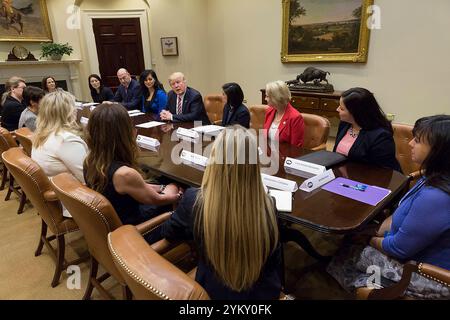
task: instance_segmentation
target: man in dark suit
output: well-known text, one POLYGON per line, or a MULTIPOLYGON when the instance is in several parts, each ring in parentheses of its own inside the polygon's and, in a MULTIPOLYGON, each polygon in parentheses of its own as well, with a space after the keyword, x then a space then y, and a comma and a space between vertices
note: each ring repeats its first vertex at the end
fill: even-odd
POLYGON ((184 75, 180 72, 175 72, 169 78, 169 83, 172 89, 168 94, 167 103, 165 109, 160 114, 161 120, 165 121, 180 122, 202 121, 202 125, 208 125, 210 122, 206 112, 201 94, 196 90, 187 86, 184 75))
POLYGON ((139 109, 139 105, 141 101, 140 96, 141 92, 139 82, 131 78, 130 73, 126 69, 122 68, 117 71, 117 76, 121 84, 118 88, 114 97, 114 101, 122 104, 126 109, 130 110, 139 109))

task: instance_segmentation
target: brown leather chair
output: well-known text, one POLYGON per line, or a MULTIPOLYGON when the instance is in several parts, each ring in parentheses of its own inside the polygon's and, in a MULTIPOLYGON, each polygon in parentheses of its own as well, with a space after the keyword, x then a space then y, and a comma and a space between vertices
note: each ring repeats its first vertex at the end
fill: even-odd
POLYGON ((410 176, 412 181, 416 180, 420 176, 419 169, 420 171, 420 166, 412 161, 411 154, 411 149, 409 146, 409 142, 412 140, 413 136, 412 134, 413 126, 405 124, 399 124, 393 123, 392 125, 394 132, 394 139, 396 147, 396 157, 399 162, 401 167, 404 174, 410 176))
POLYGON ((326 150, 326 144, 328 139, 330 128, 330 124, 329 120, 323 117, 314 114, 302 113, 303 118, 305 126, 304 137, 304 143, 303 147, 309 149, 316 151, 321 150, 326 150))
POLYGON ((156 252, 144 239, 135 227, 130 225, 124 225, 109 233, 108 240, 109 249, 113 258, 114 263, 136 299, 141 300, 207 300, 209 297, 205 290, 192 278, 156 252))
MULTIPOLYGON (((14 179, 12 175, 8 174, 8 169, 3 162, 3 167, 2 182, 0 188, 0 190, 3 190, 7 182, 9 179, 8 190, 5 198, 5 202, 9 200, 12 193, 16 193, 20 200, 19 208, 18 209, 17 214, 22 214, 26 201, 26 196, 19 186, 15 186, 14 179)), ((14 138, 8 130, 0 126, 0 154, 10 149, 18 146, 14 138)))
POLYGON ((221 124, 223 112, 224 105, 222 97, 222 95, 218 94, 211 94, 205 96, 204 101, 205 108, 209 119, 212 124, 221 124))
POLYGON ((413 261, 405 262, 403 269, 402 277, 399 282, 391 286, 379 289, 374 289, 365 287, 357 289, 356 294, 357 299, 362 300, 383 300, 406 299, 413 299, 405 295, 406 290, 411 280, 412 273, 415 272, 425 277, 433 280, 445 286, 450 287, 450 271, 427 263, 417 263, 413 261))
POLYGON ((64 258, 65 254, 65 234, 72 232, 77 231, 78 227, 73 219, 63 217, 61 204, 53 191, 48 178, 38 164, 25 154, 21 148, 15 147, 5 151, 2 155, 3 161, 12 175, 14 176, 18 183, 27 194, 34 207, 36 208, 42 220, 41 234, 38 246, 35 253, 35 257, 41 255, 44 243, 49 250, 52 257, 56 263, 56 267, 51 285, 54 287, 59 283, 60 276, 62 272, 68 265, 77 264, 83 260, 83 258, 70 262, 66 262, 64 258), (57 244, 56 251, 49 241, 56 240, 57 244), (47 229, 49 228, 53 235, 47 237, 47 229))
POLYGON ((250 128, 257 130, 263 129, 264 125, 265 117, 266 110, 268 106, 266 105, 252 105, 254 106, 250 106, 249 110, 250 114, 250 128))
POLYGON ((32 139, 33 133, 30 129, 26 127, 22 127, 22 128, 15 130, 16 139, 18 140, 20 144, 23 148, 27 155, 31 157, 32 145, 32 139))
MULTIPOLYGON (((109 201, 102 195, 82 184, 74 177, 68 173, 63 173, 51 178, 51 183, 56 194, 63 204, 69 211, 79 226, 85 237, 91 256, 91 260, 89 280, 83 299, 90 299, 94 286, 98 290, 105 299, 114 299, 112 295, 105 290, 101 283, 112 275, 122 286, 123 299, 130 299, 131 296, 124 279, 114 264, 113 260, 108 248, 107 237, 108 233, 120 227, 122 224, 116 212, 109 201), (97 278, 98 267, 99 263, 106 271, 106 273, 97 278)), ((136 226, 140 233, 144 234, 148 233, 170 217, 170 213, 165 213, 136 226)))

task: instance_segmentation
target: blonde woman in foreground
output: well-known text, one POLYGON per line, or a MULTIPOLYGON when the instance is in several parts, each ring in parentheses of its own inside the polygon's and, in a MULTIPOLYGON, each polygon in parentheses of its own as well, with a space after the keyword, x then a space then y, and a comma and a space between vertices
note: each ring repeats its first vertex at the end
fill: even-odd
POLYGON ((63 172, 68 172, 74 175, 79 181, 84 183, 83 172, 83 162, 87 153, 87 146, 80 136, 81 130, 76 121, 75 97, 71 94, 62 90, 49 93, 43 97, 40 103, 39 112, 36 123, 36 129, 33 141, 32 157, 43 169, 47 176, 52 177, 63 172))
POLYGON ((281 291, 281 272, 282 264, 277 222, 273 203, 264 190, 257 158, 257 148, 256 139, 240 126, 224 129, 214 142, 209 163, 206 168, 201 187, 188 189, 179 205, 170 218, 161 228, 161 235, 168 240, 194 240, 199 253, 199 259, 196 280, 205 288, 211 299, 277 299, 281 291))

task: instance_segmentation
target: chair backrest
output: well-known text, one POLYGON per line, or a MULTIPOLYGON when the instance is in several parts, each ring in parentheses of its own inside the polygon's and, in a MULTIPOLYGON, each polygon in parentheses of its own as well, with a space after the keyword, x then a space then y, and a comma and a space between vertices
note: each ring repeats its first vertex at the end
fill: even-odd
POLYGON ((136 299, 141 300, 205 300, 210 298, 205 290, 194 280, 156 252, 151 247, 143 238, 134 226, 129 225, 125 225, 108 234, 108 243, 114 262, 119 270, 136 299))
POLYGON ((325 118, 318 115, 310 114, 306 113, 302 113, 303 118, 305 126, 304 137, 304 142, 303 147, 309 149, 317 148, 325 150, 327 141, 329 136, 330 126, 329 120, 325 118))
POLYGON ((32 143, 32 139, 33 133, 30 129, 26 127, 23 127, 16 130, 15 129, 16 138, 19 142, 29 157, 30 155, 31 157, 32 143))
POLYGON ((2 127, 0 127, 0 154, 10 148, 16 147, 18 146, 16 142, 9 131, 6 129, 2 127))
POLYGON ((399 124, 393 123, 392 125, 394 132, 394 139, 396 147, 396 157, 400 164, 402 170, 405 175, 407 175, 419 170, 420 166, 412 161, 411 154, 411 149, 408 144, 413 137, 412 132, 413 126, 405 124, 399 124))
POLYGON ((52 232, 57 235, 64 234, 63 218, 61 205, 55 196, 51 185, 47 176, 37 163, 28 156, 25 153, 20 147, 15 147, 3 152, 2 157, 3 161, 9 171, 26 194, 28 199, 30 200, 52 232))
POLYGON ((124 281, 114 264, 108 248, 107 239, 107 234, 122 225, 119 217, 109 201, 104 196, 82 184, 72 175, 68 173, 62 173, 55 176, 50 179, 51 183, 56 194, 64 206, 66 207, 81 230, 88 245, 90 254, 114 277, 123 284, 124 281))
POLYGON ((213 123, 217 121, 222 119, 224 104, 222 99, 222 95, 218 94, 211 94, 205 96, 204 101, 205 108, 209 119, 211 123, 213 123))
POLYGON ((250 117, 250 128, 257 130, 263 129, 264 125, 266 109, 269 107, 266 105, 253 105, 249 107, 250 117))

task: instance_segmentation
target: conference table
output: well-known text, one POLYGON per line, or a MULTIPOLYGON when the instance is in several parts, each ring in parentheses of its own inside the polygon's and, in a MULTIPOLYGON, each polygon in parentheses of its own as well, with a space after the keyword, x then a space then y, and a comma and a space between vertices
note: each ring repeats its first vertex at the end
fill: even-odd
MULTIPOLYGON (((350 161, 346 161, 332 168, 336 177, 342 177, 357 181, 367 185, 382 187, 391 190, 390 194, 375 206, 369 205, 319 188, 309 193, 299 189, 293 194, 292 213, 279 212, 279 219, 287 224, 297 224, 322 233, 345 234, 355 231, 363 227, 383 210, 405 193, 408 186, 409 179, 399 172, 393 170, 350 161)), ((191 129, 194 123, 186 123, 174 124, 168 123, 161 126, 150 128, 142 128, 136 127, 138 134, 156 139, 161 143, 157 151, 153 151, 141 148, 139 162, 143 167, 156 174, 161 175, 188 186, 200 187, 203 175, 204 168, 194 165, 173 161, 184 149, 208 157, 209 147, 213 139, 201 139, 197 141, 192 141, 181 139, 174 133, 180 127, 191 129)), ((290 174, 285 171, 283 165, 286 157, 296 158, 312 151, 280 142, 278 157, 278 170, 274 176, 295 181, 300 187, 305 178, 290 174)), ((309 254, 319 259, 324 258, 314 250, 306 238, 301 234, 295 233, 294 238, 309 254)), ((155 120, 151 116, 146 114, 132 117, 133 123, 136 125, 155 120)))

